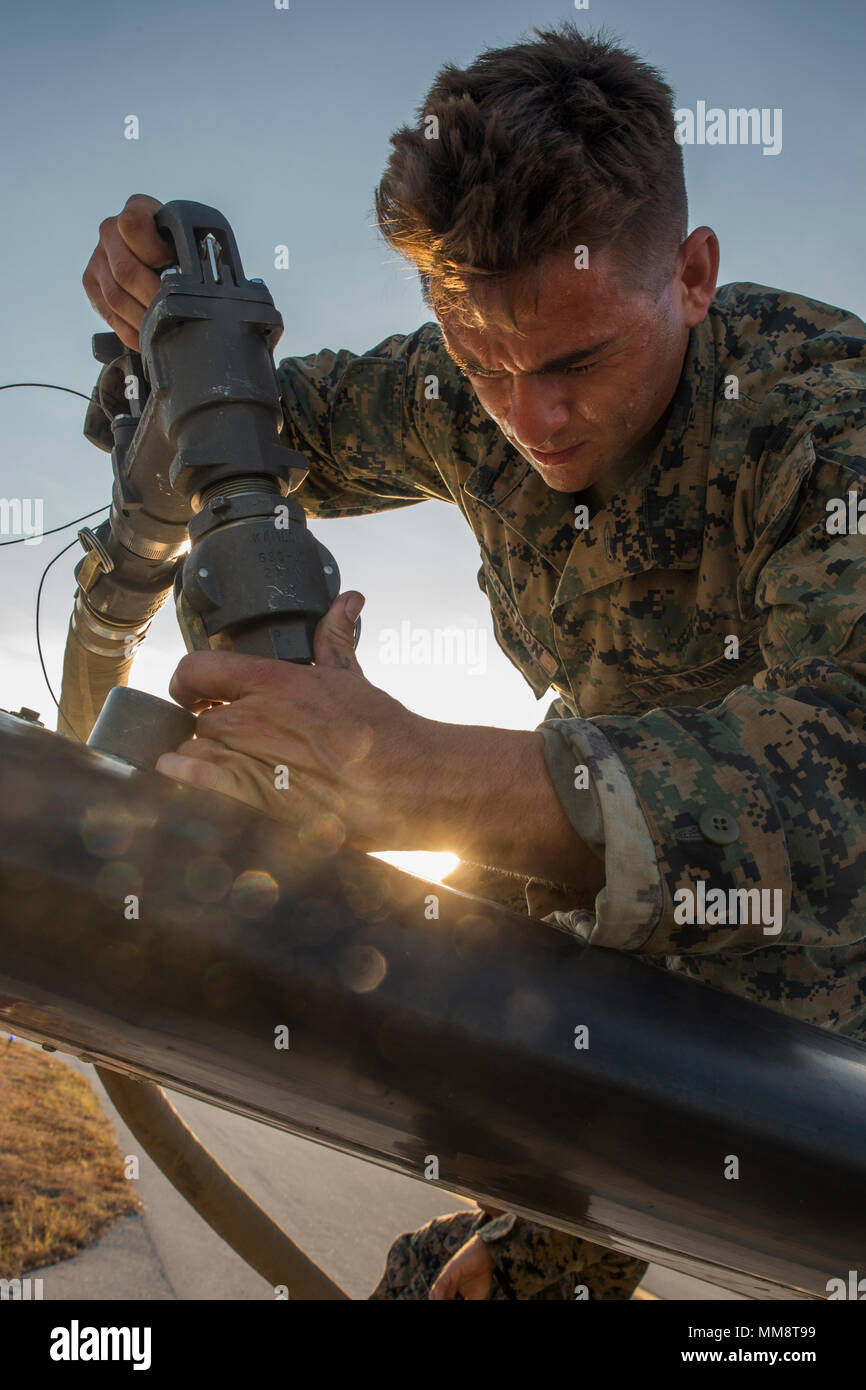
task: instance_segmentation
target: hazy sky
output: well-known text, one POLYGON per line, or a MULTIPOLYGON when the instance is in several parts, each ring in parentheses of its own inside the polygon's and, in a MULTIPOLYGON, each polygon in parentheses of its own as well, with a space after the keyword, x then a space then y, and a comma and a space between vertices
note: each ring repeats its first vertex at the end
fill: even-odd
MULTIPOLYGON (((438 68, 569 18, 592 31, 603 26, 666 74, 679 106, 782 108, 782 152, 768 157, 759 146, 685 146, 691 225, 711 224, 722 242, 721 282, 748 280, 810 295, 866 315, 864 154, 866 11, 861 0, 591 0, 588 10, 536 0, 291 0, 287 11, 266 0, 156 0, 143 5, 49 1, 4 8, 1 65, 4 332, 0 341, 0 382, 43 379, 91 392, 96 374, 89 337, 104 327, 87 302, 80 280, 103 218, 117 212, 131 192, 201 201, 221 209, 234 227, 247 274, 264 277, 286 322, 277 357, 327 347, 364 351, 392 332, 408 332, 428 318, 411 268, 395 260, 373 227, 372 192, 387 158, 389 133, 413 116, 438 68), (274 246, 290 247, 290 269, 274 270, 274 246), (139 140, 124 139, 124 117, 139 118, 139 140)), ((455 508, 432 502, 384 516, 313 524, 339 561, 344 584, 368 595, 360 657, 369 678, 423 714, 454 721, 534 728, 546 710, 495 646, 485 601, 476 584, 477 546, 455 508), (486 636, 484 668, 380 664, 383 632, 407 621, 430 629, 477 624, 486 636)), ((0 496, 43 498, 46 529, 100 505, 110 496, 110 459, 82 438, 84 402, 54 391, 0 391, 0 496)), ((33 620, 37 582, 45 562, 75 534, 71 532, 0 550, 3 605, 0 615, 0 706, 31 705, 55 723, 36 657, 33 620)), ((72 600, 77 546, 51 569, 43 598, 42 634, 48 669, 58 689, 64 637, 72 600)), ((162 695, 183 646, 168 604, 137 658, 132 683, 162 695)))

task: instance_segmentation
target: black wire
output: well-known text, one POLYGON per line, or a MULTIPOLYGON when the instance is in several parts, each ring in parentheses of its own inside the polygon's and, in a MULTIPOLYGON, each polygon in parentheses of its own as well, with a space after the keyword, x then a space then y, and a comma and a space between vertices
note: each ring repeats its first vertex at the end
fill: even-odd
POLYGON ((83 742, 77 732, 63 712, 49 680, 42 652, 39 625, 41 595, 45 579, 50 568, 60 557, 77 544, 77 537, 50 560, 43 571, 37 591, 35 621, 37 650, 42 671, 48 690, 61 718, 65 720, 70 729, 79 742, 83 742))
MULTIPOLYGON (((75 389, 49 383, 33 382, 27 382, 9 383, 0 385, 0 390, 11 389, 22 387, 40 387, 48 389, 54 389, 79 396, 89 402, 98 404, 110 421, 112 417, 102 400, 102 394, 99 381, 97 381, 96 394, 88 396, 75 389)), ((110 504, 95 509, 91 512, 62 525, 40 533, 42 535, 54 534, 91 517, 106 509, 110 504)), ((8 545, 23 543, 31 537, 24 537, 9 541, 0 542, 0 547, 8 545)), ((115 362, 120 359, 114 358, 115 362)))
MULTIPOLYGON (((83 515, 61 525, 39 533, 42 536, 54 534, 98 514, 98 513, 107 509, 111 504, 109 503, 102 506, 89 513, 83 515)), ((0 542, 0 547, 25 543, 31 537, 23 537, 12 540, 0 542)))
MULTIPOLYGON (((50 383, 34 382, 19 382, 0 385, 0 390, 11 389, 19 387, 41 387, 58 390, 79 396, 83 399, 90 401, 97 399, 94 396, 87 396, 83 393, 72 388, 68 388, 50 383)), ((101 404, 98 400, 95 402, 101 404)))
MULTIPOLYGON (((60 717, 66 722, 75 737, 81 742, 80 737, 62 710, 49 680, 42 652, 39 624, 41 595, 45 579, 52 565, 78 542, 77 537, 50 560, 43 571, 37 591, 35 623, 37 650, 41 668, 46 685, 60 717)), ((28 387, 52 389, 75 395, 92 403, 97 403, 110 421, 112 416, 103 403, 98 381, 96 395, 88 396, 73 388, 69 388, 55 384, 39 382, 23 382, 0 384, 0 390, 28 387)), ((109 503, 91 512, 41 534, 50 535, 83 521, 107 509, 109 503)), ((31 537, 23 537, 10 541, 0 542, 0 546, 22 543, 31 537)))

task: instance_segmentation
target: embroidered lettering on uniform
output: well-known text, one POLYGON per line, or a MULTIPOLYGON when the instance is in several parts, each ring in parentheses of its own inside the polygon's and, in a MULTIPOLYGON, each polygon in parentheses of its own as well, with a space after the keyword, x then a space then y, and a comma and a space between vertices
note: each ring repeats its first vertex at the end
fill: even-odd
MULTIPOLYGON (((699 666, 680 671, 650 675, 628 683, 629 690, 639 691, 646 699, 656 698, 661 699, 675 692, 702 689, 734 679, 739 685, 746 681, 754 669, 760 669, 764 664, 760 646, 761 625, 756 625, 748 632, 738 638, 737 665, 733 667, 731 657, 727 653, 732 650, 729 646, 725 648, 725 654, 699 666)), ((723 637, 723 644, 730 643, 731 633, 723 637)))

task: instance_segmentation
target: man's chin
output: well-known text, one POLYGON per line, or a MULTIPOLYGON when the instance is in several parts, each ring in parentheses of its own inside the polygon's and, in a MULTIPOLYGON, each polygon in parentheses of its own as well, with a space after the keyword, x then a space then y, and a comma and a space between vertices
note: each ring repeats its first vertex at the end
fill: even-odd
POLYGON ((605 464, 599 464, 598 458, 587 457, 589 450, 585 444, 571 451, 572 456, 559 461, 543 462, 521 447, 518 450, 546 485, 553 491, 564 493, 577 493, 585 490, 594 484, 605 470, 605 464))
POLYGON ((576 493, 584 491, 594 483, 598 476, 598 470, 594 470, 583 463, 579 466, 572 464, 560 466, 547 466, 530 459, 531 467, 551 490, 563 493, 576 493))
POLYGON ((582 479, 573 479, 566 476, 550 476, 543 470, 539 468, 538 472, 549 489, 557 492, 573 494, 583 491, 588 484, 584 483, 582 479))

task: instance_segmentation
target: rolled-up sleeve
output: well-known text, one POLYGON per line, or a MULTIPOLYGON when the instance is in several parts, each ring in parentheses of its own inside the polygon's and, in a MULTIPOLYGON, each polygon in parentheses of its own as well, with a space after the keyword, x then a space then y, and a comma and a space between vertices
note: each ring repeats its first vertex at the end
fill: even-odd
POLYGON ((557 792, 575 831, 583 842, 604 858, 606 881, 595 902, 595 914, 579 907, 565 914, 553 914, 557 923, 588 942, 624 950, 639 950, 658 925, 662 906, 662 890, 654 840, 624 763, 592 718, 548 720, 539 727, 544 739, 547 766, 557 792), (577 768, 587 767, 590 780, 586 787, 575 788, 577 768))

